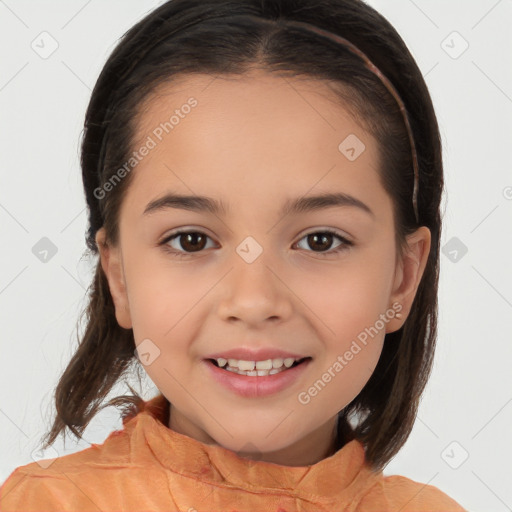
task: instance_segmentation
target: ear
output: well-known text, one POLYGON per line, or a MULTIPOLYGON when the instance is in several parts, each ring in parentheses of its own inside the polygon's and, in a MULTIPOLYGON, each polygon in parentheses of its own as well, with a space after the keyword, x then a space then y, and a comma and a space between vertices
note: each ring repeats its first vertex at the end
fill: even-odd
POLYGON ((115 313, 118 324, 123 328, 128 329, 132 328, 132 323, 129 308, 127 293, 125 283, 125 279, 120 250, 118 247, 109 246, 105 238, 106 233, 104 226, 97 231, 95 239, 99 251, 102 268, 107 278, 111 295, 115 306, 115 313))
POLYGON ((431 245, 431 232, 426 226, 422 226, 413 233, 407 236, 407 246, 402 257, 397 259, 397 265, 395 271, 395 277, 392 292, 390 299, 391 304, 397 303, 401 304, 402 309, 395 309, 401 314, 401 318, 395 318, 388 323, 388 328, 385 332, 393 332, 401 328, 405 321, 409 313, 426 266, 431 245))

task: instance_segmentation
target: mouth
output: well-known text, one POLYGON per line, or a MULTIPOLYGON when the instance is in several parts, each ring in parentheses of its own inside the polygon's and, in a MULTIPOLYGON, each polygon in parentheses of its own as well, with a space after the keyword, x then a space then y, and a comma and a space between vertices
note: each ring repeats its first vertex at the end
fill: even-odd
POLYGON ((245 398, 261 398, 270 396, 282 391, 289 387, 297 384, 307 370, 313 359, 312 357, 300 357, 296 359, 291 357, 284 359, 280 358, 254 361, 218 358, 208 358, 202 359, 212 379, 231 392, 245 398))
POLYGON ((241 370, 238 366, 238 361, 222 359, 220 361, 216 359, 207 359, 208 362, 218 368, 225 371, 248 376, 271 376, 294 368, 312 359, 311 357, 304 357, 297 360, 291 361, 292 358, 286 359, 278 359, 254 362, 256 364, 250 369, 245 366, 241 370), (258 368, 258 363, 265 363, 259 365, 263 368, 258 368))

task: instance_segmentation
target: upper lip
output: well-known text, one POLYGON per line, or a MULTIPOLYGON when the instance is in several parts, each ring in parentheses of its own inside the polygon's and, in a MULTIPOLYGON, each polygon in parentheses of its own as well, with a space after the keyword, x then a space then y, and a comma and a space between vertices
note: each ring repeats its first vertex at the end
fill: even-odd
POLYGON ((288 358, 301 359, 309 356, 304 356, 296 353, 288 352, 274 348, 262 348, 257 350, 242 347, 224 351, 209 355, 206 359, 216 359, 220 358, 250 361, 262 361, 264 360, 281 358, 283 359, 288 358))

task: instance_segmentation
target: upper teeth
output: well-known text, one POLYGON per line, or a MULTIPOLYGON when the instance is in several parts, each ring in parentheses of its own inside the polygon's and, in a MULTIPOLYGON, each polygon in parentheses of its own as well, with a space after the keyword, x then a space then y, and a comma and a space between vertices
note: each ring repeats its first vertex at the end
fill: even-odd
POLYGON ((291 367, 296 360, 295 358, 284 358, 269 359, 262 361, 251 361, 231 359, 217 358, 216 360, 220 368, 227 364, 232 367, 236 367, 241 370, 246 371, 251 371, 256 367, 257 370, 269 370, 273 368, 275 369, 284 366, 288 368, 291 367))

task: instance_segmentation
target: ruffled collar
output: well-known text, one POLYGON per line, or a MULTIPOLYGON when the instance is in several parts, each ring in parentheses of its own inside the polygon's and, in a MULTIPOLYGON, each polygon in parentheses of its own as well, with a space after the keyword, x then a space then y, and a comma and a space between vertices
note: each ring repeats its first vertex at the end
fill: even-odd
POLYGON ((365 462, 364 446, 357 440, 350 441, 332 455, 312 465, 306 466, 285 466, 263 461, 255 461, 240 457, 234 452, 219 445, 209 445, 170 429, 167 425, 169 416, 169 401, 160 393, 154 398, 143 403, 139 413, 133 418, 124 420, 124 428, 130 434, 131 454, 146 459, 140 462, 148 463, 148 458, 155 459, 162 466, 170 471, 194 478, 209 484, 241 488, 255 492, 292 492, 297 496, 338 500, 359 494, 382 477, 382 472, 373 472, 365 462))

